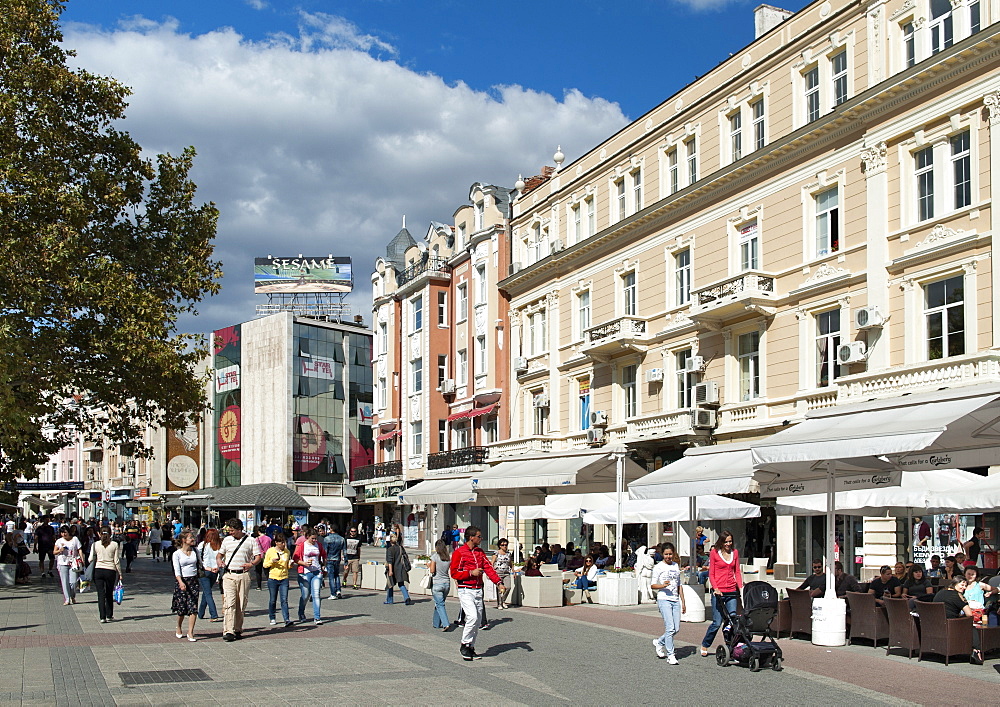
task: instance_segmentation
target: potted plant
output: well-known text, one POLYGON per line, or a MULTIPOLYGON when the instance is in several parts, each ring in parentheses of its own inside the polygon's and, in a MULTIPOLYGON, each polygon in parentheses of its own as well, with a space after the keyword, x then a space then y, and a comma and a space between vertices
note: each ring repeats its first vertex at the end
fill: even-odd
POLYGON ((638 581, 632 568, 624 567, 605 568, 605 574, 597 576, 597 597, 598 603, 613 606, 632 606, 638 604, 638 581))

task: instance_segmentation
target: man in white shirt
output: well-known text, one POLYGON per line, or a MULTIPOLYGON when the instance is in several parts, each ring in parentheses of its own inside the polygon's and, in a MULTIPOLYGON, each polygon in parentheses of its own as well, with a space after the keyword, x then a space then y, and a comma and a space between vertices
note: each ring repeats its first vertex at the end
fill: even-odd
POLYGON ((234 517, 225 522, 230 533, 223 541, 217 556, 217 566, 225 569, 223 580, 224 600, 223 604, 224 616, 223 636, 225 641, 230 642, 241 637, 245 612, 248 601, 250 581, 249 571, 262 560, 260 546, 256 539, 244 534, 242 521, 234 517))

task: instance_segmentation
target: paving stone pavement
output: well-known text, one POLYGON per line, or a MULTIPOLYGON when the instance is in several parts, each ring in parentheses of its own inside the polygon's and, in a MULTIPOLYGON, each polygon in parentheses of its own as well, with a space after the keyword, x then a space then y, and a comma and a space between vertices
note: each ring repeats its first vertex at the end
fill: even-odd
MULTIPOLYGON (((383 593, 347 590, 344 601, 323 600, 324 625, 298 624, 288 629, 267 625, 267 592, 251 590, 245 638, 231 644, 221 640, 221 623, 198 622, 199 642, 178 641, 174 636, 176 619, 168 613, 173 582, 168 566, 141 555, 126 578, 126 598, 113 623, 99 624, 94 594, 85 592, 74 606, 63 606, 57 579, 33 577, 33 585, 0 589, 0 705, 305 705, 344 701, 367 705, 459 705, 488 702, 493 705, 698 703, 703 704, 802 704, 803 700, 831 704, 959 704, 992 700, 1000 681, 995 660, 983 667, 890 657, 870 647, 821 648, 800 640, 782 639, 786 671, 753 673, 737 667, 721 668, 696 654, 705 624, 684 624, 678 638, 679 667, 655 658, 650 639, 662 631, 662 622, 652 605, 619 609, 589 606, 489 611, 492 627, 480 634, 477 649, 484 659, 468 663, 459 657, 460 632, 431 629, 433 603, 429 597, 415 597, 415 605, 383 605, 383 593), (208 680, 125 686, 121 673, 202 669, 208 680)), ((297 614, 298 592, 293 588, 288 597, 293 618, 297 614)), ((449 614, 457 614, 457 602, 449 600, 449 614)))

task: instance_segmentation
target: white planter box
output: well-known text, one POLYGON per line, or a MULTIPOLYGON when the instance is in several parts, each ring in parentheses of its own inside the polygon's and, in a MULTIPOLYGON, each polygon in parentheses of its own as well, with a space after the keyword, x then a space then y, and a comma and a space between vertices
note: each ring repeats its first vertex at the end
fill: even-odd
POLYGON ((563 586, 561 577, 544 577, 521 577, 521 605, 531 607, 559 607, 563 605, 563 586))
POLYGON ((612 606, 633 606, 638 604, 638 581, 634 574, 620 573, 622 574, 610 574, 598 576, 597 581, 597 603, 612 606))
POLYGON ((360 565, 362 574, 361 583, 362 588, 372 590, 383 590, 385 586, 384 564, 375 562, 377 563, 363 563, 360 565))
POLYGON ((410 594, 421 595, 430 595, 430 589, 423 589, 419 584, 422 578, 428 574, 428 568, 419 566, 413 566, 409 572, 409 582, 408 589, 410 594))

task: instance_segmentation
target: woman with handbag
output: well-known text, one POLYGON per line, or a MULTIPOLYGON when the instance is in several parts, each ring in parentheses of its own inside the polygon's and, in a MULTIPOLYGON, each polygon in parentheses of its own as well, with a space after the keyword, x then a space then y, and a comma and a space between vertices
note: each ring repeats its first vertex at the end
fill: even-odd
POLYGON ((75 593, 75 585, 78 572, 82 571, 84 562, 79 539, 72 536, 70 526, 61 526, 60 531, 60 537, 55 543, 55 552, 57 559, 57 566, 64 596, 64 605, 76 604, 75 593))
POLYGON ((286 628, 292 625, 289 615, 289 608, 287 599, 289 579, 288 580, 289 571, 293 564, 286 544, 285 535, 278 531, 273 538, 273 544, 266 552, 262 564, 264 568, 269 570, 268 575, 269 601, 268 607, 270 626, 276 626, 276 609, 279 599, 284 622, 286 628))
POLYGON ((508 551, 509 542, 505 537, 498 540, 498 551, 493 560, 494 569, 502 581, 502 585, 497 585, 497 609, 508 609, 506 602, 511 586, 512 557, 508 551))
POLYGON ((221 538, 217 529, 211 528, 206 531, 204 539, 197 547, 199 563, 199 583, 201 595, 198 611, 198 619, 205 619, 206 609, 212 622, 218 622, 223 620, 219 617, 212 590, 219 577, 219 570, 217 562, 217 555, 221 547, 221 538))
POLYGON ((94 563, 94 580, 97 591, 97 600, 101 623, 107 623, 113 621, 114 605, 113 594, 116 583, 121 581, 122 576, 120 563, 121 553, 121 548, 119 544, 111 539, 111 532, 109 527, 105 526, 100 529, 100 540, 92 545, 90 556, 90 561, 94 563))
POLYGON ((409 580, 408 573, 411 567, 407 554, 401 545, 401 536, 393 532, 387 537, 386 554, 386 599, 384 604, 393 604, 393 592, 395 586, 399 586, 406 605, 412 605, 413 603, 409 595, 406 584, 409 580))
POLYGON ((197 617, 199 593, 198 572, 198 554, 195 549, 196 537, 193 531, 181 531, 177 539, 177 549, 171 556, 176 583, 172 599, 171 612, 177 615, 177 628, 175 636, 182 640, 185 636, 183 629, 184 618, 188 617, 187 641, 195 643, 194 629, 197 617))
POLYGON ((450 626, 445 605, 445 601, 450 589, 450 553, 448 548, 449 543, 440 538, 435 544, 435 552, 432 556, 429 564, 427 577, 431 582, 430 587, 435 606, 432 623, 432 627, 447 632, 450 626))
POLYGON ((313 605, 314 625, 318 626, 322 624, 321 613, 321 587, 322 571, 326 563, 326 552, 323 544, 319 542, 317 532, 310 528, 303 537, 303 542, 296 547, 293 554, 293 561, 298 567, 298 579, 300 594, 298 618, 300 622, 305 622, 305 606, 311 595, 313 605))

